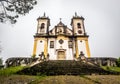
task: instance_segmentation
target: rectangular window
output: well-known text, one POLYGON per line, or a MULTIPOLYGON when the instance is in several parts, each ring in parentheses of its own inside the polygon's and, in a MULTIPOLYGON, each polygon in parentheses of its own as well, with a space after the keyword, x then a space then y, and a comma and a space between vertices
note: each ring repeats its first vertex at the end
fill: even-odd
POLYGON ((74 46, 71 44, 73 44, 72 41, 68 41, 68 47, 71 48, 74 46))
POLYGON ((54 48, 54 41, 50 41, 50 48, 54 48))

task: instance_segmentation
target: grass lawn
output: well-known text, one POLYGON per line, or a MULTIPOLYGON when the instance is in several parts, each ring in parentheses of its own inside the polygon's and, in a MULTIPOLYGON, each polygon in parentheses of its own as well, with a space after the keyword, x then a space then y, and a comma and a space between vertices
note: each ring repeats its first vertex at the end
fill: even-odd
MULTIPOLYGON (((26 67, 17 66, 19 67, 12 67, 1 70, 0 71, 0 84, 120 84, 120 75, 80 75, 76 76, 68 75, 52 76, 36 76, 24 75, 20 75, 16 74, 16 72, 25 68, 26 67)), ((109 69, 110 70, 112 70, 120 72, 120 68, 118 67, 109 67, 109 69)), ((107 69, 108 69, 108 68, 104 67, 101 68, 107 69)))
POLYGON ((16 66, 18 67, 11 67, 3 69, 0 69, 0 76, 3 75, 3 76, 8 75, 16 74, 16 72, 17 72, 25 68, 26 67, 20 66, 16 66))
POLYGON ((35 76, 23 75, 19 75, 15 73, 25 68, 27 67, 22 66, 18 66, 16 67, 11 67, 3 69, 0 69, 0 84, 27 84, 37 80, 42 80, 42 79, 46 77, 44 76, 35 76))

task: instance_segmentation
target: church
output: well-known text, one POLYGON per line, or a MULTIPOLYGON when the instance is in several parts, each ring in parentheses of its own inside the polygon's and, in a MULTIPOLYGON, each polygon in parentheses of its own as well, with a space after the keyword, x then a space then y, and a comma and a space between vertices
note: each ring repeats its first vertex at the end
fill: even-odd
POLYGON ((37 30, 35 35, 34 36, 34 40, 33 53, 33 57, 37 57, 43 54, 46 59, 49 56, 50 61, 51 60, 73 60, 79 57, 81 54, 89 58, 90 56, 90 52, 88 40, 89 35, 86 34, 86 32, 84 24, 84 18, 82 16, 78 16, 77 13, 72 17, 71 22, 71 29, 66 26, 68 25, 66 25, 60 20, 61 21, 50 30, 50 20, 48 16, 47 18, 44 12, 44 15, 40 17, 37 18, 37 22, 38 22, 37 26, 37 30))
MULTIPOLYGON (((40 17, 37 18, 37 25, 36 32, 34 36, 34 43, 32 57, 34 58, 35 56, 35 59, 33 59, 30 57, 16 57, 8 58, 5 63, 6 63, 6 67, 25 65, 40 63, 37 61, 43 60, 43 62, 48 60, 52 60, 47 62, 55 62, 55 63, 60 61, 61 62, 73 64, 72 60, 76 60, 76 63, 78 60, 78 63, 86 63, 86 61, 92 63, 97 64, 100 66, 116 66, 116 62, 117 60, 116 58, 108 57, 91 57, 90 52, 88 40, 88 36, 89 37, 86 32, 84 24, 84 19, 82 16, 78 16, 77 13, 71 18, 71 28, 69 28, 60 20, 57 25, 53 26, 55 27, 51 29, 50 26, 50 20, 48 16, 47 18, 44 12, 44 15, 40 17)), ((77 68, 80 69, 75 71, 75 72, 81 70, 81 69, 77 68)))

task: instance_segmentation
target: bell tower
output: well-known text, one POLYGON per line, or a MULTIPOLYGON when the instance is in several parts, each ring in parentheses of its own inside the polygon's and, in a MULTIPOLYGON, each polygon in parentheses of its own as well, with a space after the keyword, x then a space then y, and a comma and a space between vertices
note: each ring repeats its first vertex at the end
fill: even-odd
POLYGON ((74 45, 75 52, 73 53, 77 56, 75 57, 78 58, 80 54, 81 51, 86 57, 90 57, 90 51, 88 41, 88 37, 89 37, 86 33, 84 23, 84 19, 81 15, 81 17, 77 15, 77 14, 76 12, 74 17, 73 15, 73 18, 71 20, 71 24, 73 32, 74 39, 74 43, 75 47, 74 45))
POLYGON ((84 24, 84 19, 81 15, 81 17, 79 17, 76 12, 74 17, 73 15, 73 17, 71 21, 71 25, 73 30, 73 35, 77 35, 81 36, 86 35, 84 24))
POLYGON ((44 34, 42 35, 48 34, 50 24, 50 20, 47 16, 46 18, 45 12, 43 16, 38 18, 37 21, 38 21, 37 30, 37 34, 44 34))
POLYGON ((49 17, 46 17, 45 12, 43 16, 38 18, 37 20, 38 22, 37 27, 37 31, 35 35, 34 36, 34 41, 33 54, 32 53, 33 57, 38 56, 43 53, 44 53, 45 56, 47 56, 47 52, 48 38, 47 37, 49 33, 48 34, 49 31, 50 21, 49 17))

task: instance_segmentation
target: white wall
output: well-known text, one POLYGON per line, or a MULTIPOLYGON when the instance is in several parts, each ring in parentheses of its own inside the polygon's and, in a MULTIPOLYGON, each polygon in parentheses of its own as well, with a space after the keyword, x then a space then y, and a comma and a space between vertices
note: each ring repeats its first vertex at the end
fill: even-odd
POLYGON ((80 55, 80 51, 84 51, 83 52, 87 58, 86 46, 85 44, 85 40, 79 40, 77 41, 78 43, 78 52, 80 55), (80 42, 81 41, 83 42, 80 42))
POLYGON ((56 60, 56 47, 55 38, 49 38, 48 41, 48 52, 50 56, 49 59, 52 60, 56 60), (54 41, 54 48, 50 48, 50 41, 54 41))
POLYGON ((44 52, 44 40, 38 40, 37 43, 37 48, 36 55, 37 57, 40 53, 41 55, 41 52, 44 52), (41 41, 43 42, 40 42, 41 41))
POLYGON ((60 44, 59 42, 59 38, 58 40, 55 38, 49 38, 48 41, 48 52, 50 56, 50 58, 48 59, 53 60, 57 60, 57 49, 65 49, 66 51, 65 50, 66 60, 72 60, 73 58, 73 53, 72 48, 68 48, 68 40, 64 40, 63 44, 60 44), (50 48, 50 41, 54 41, 54 48, 50 48))

